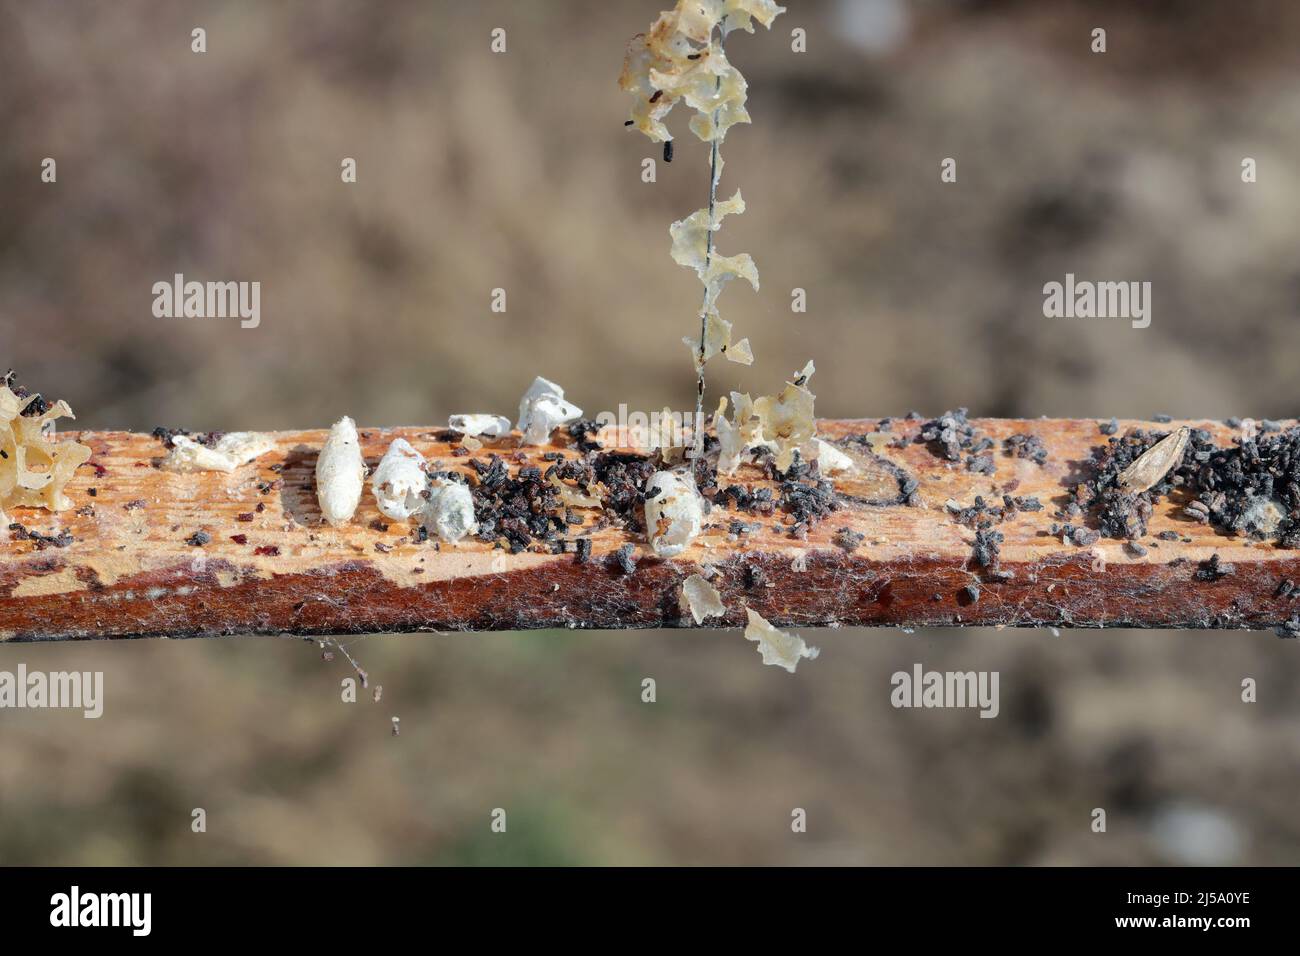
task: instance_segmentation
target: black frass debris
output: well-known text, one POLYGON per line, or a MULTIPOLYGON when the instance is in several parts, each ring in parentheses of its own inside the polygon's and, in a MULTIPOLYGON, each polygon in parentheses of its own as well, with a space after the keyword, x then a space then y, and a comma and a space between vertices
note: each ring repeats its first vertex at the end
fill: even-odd
POLYGON ((1006 455, 1030 460, 1041 466, 1045 463, 1048 457, 1048 450, 1039 436, 1022 433, 1016 433, 1004 440, 1003 449, 1006 455))
POLYGON ((1230 563, 1222 563, 1219 556, 1216 552, 1208 560, 1200 562, 1194 576, 1196 580, 1206 582, 1214 582, 1235 573, 1235 566, 1230 563))
POLYGON ((935 456, 951 461, 960 461, 965 453, 967 470, 977 473, 991 475, 996 471, 992 456, 981 454, 994 446, 991 438, 977 436, 968 419, 968 409, 960 408, 945 413, 936 419, 924 422, 914 440, 918 443, 926 443, 935 456))

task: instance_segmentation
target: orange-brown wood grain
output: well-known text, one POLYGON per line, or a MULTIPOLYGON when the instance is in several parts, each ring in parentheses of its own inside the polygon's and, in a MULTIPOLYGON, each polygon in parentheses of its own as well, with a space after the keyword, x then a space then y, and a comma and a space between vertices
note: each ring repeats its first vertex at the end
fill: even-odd
MULTIPOLYGON (((94 455, 66 488, 78 508, 60 513, 12 508, 7 518, 41 534, 71 533, 70 545, 41 547, 12 533, 0 534, 0 640, 281 633, 308 634, 561 627, 610 628, 694 625, 680 595, 681 580, 708 565, 728 611, 721 625, 743 626, 747 605, 780 626, 921 625, 1272 627, 1293 616, 1288 600, 1274 596, 1280 580, 1300 577, 1300 553, 1232 536, 1182 517, 1179 496, 1159 501, 1139 558, 1105 537, 1090 549, 1063 543, 1048 532, 1055 511, 1105 439, 1094 420, 971 420, 977 431, 996 440, 996 475, 977 475, 937 457, 923 444, 878 445, 878 454, 919 481, 919 505, 876 504, 889 480, 862 445, 844 439, 877 431, 875 420, 820 422, 820 434, 857 457, 867 473, 835 481, 840 508, 797 541, 781 512, 764 519, 715 507, 688 552, 668 561, 653 557, 643 536, 612 527, 590 530, 600 510, 580 510, 587 520, 566 536, 590 535, 593 553, 587 563, 544 546, 517 554, 471 538, 453 546, 414 541, 410 526, 383 520, 368 489, 352 523, 337 529, 321 523, 313 483, 316 453, 326 436, 323 430, 275 433, 276 450, 232 473, 177 473, 158 467, 166 449, 152 436, 119 432, 66 433, 90 446, 94 455), (1001 523, 1000 581, 970 560, 974 531, 955 521, 944 503, 971 504, 977 494, 997 503, 1004 492, 1040 499, 1043 511, 1021 512, 1001 523), (1044 465, 1001 453, 1001 440, 1016 432, 1040 436, 1049 453, 1044 465), (1197 568, 1216 553, 1236 571, 1215 581, 1197 580, 1197 568), (613 553, 630 542, 636 570, 627 575, 613 553), (864 536, 856 549, 841 548, 835 539, 845 527, 864 536), (728 529, 736 519, 761 527, 738 537, 728 529), (187 543, 199 530, 211 536, 203 547, 187 543), (1161 531, 1177 531, 1177 541, 1158 540, 1161 531)), ((362 429, 363 451, 371 467, 399 435, 444 468, 471 472, 467 458, 455 456, 439 428, 362 429)), ((549 448, 519 448, 515 436, 488 442, 474 457, 523 455, 545 469, 544 452, 577 453, 567 440, 549 448)), ((1191 422, 1226 445, 1232 433, 1219 423, 1191 422)), ((753 486, 767 483, 757 468, 745 467, 733 479, 753 486)), ((891 437, 914 434, 920 423, 896 420, 891 437)))

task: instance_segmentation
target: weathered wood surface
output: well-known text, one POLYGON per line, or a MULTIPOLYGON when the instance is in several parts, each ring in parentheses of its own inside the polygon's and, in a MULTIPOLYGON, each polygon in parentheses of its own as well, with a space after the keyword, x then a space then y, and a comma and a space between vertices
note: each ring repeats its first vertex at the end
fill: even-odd
MULTIPOLYGON (((157 468, 165 449, 151 436, 118 432, 71 432, 95 452, 67 489, 78 511, 10 510, 9 520, 48 535, 66 528, 75 540, 64 548, 44 547, 0 533, 0 640, 22 640, 275 633, 313 634, 560 627, 615 628, 694 625, 680 598, 680 581, 710 564, 729 614, 710 626, 742 626, 747 605, 778 625, 948 625, 1200 627, 1273 627, 1295 613, 1287 600, 1274 596, 1279 580, 1300 577, 1300 552, 1230 536, 1182 517, 1178 497, 1158 503, 1141 558, 1129 555, 1120 541, 1102 539, 1094 549, 1064 544, 1047 531, 1069 487, 1104 438, 1093 420, 976 420, 975 429, 997 441, 995 476, 978 476, 935 456, 925 444, 880 448, 880 454, 919 480, 920 507, 867 505, 861 480, 837 481, 842 509, 814 526, 805 541, 790 538, 780 513, 764 519, 715 509, 689 552, 669 561, 653 557, 642 535, 577 527, 568 536, 591 534, 592 560, 580 564, 573 554, 510 553, 475 539, 440 548, 411 540, 409 526, 371 527, 381 517, 368 490, 352 525, 337 529, 320 524, 313 485, 315 457, 325 431, 276 433, 277 450, 232 473, 179 474, 157 468), (974 532, 953 520, 944 502, 970 504, 978 493, 996 502, 1013 482, 1015 495, 1039 497, 1045 509, 1002 522, 1001 568, 1012 577, 996 582, 970 561, 974 532), (1017 431, 1040 435, 1050 454, 1043 466, 1001 453, 1001 440, 1017 431), (1196 580, 1197 565, 1216 553, 1236 571, 1216 581, 1196 580), (626 575, 611 555, 627 542, 635 545, 636 571, 626 575), (841 527, 866 535, 851 552, 833 542, 841 527), (727 529, 734 519, 761 523, 761 529, 737 539, 727 529), (202 548, 186 543, 200 529, 212 536, 202 548), (1181 540, 1160 542, 1155 535, 1172 529, 1181 540)), ((443 468, 471 470, 434 428, 362 429, 366 461, 373 466, 394 437, 403 436, 443 468)), ((524 452, 535 465, 546 450, 575 454, 566 437, 555 448, 518 449, 516 437, 492 441, 474 457, 524 452)), ((822 422, 819 430, 829 441, 876 431, 875 420, 822 422)), ((1190 422, 1227 444, 1231 432, 1219 423, 1190 422)), ((736 481, 763 484, 759 470, 746 467, 736 481)), ((894 420, 895 434, 913 434, 920 423, 894 420)))

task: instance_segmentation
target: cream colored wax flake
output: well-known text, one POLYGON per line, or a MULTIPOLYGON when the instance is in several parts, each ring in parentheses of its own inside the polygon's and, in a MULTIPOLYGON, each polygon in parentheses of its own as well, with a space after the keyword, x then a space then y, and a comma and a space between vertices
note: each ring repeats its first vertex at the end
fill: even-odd
MULTIPOLYGON (((757 292, 759 288, 759 275, 752 258, 746 253, 723 257, 714 247, 710 252, 708 244, 708 233, 719 229, 722 220, 726 215, 744 213, 745 203, 738 189, 731 198, 715 204, 712 227, 708 208, 703 208, 670 225, 671 248, 669 253, 678 264, 695 270, 705 288, 703 311, 706 315, 716 313, 716 302, 722 288, 730 279, 738 277, 746 279, 757 292)), ((729 342, 730 330, 728 325, 727 336, 729 342)))
POLYGON ((551 474, 548 479, 549 483, 557 490, 561 502, 567 506, 588 508, 601 507, 602 501, 597 495, 585 493, 566 484, 556 474, 551 474))
POLYGON ((702 624, 707 618, 724 616, 725 608, 717 589, 699 574, 692 574, 683 581, 682 592, 690 612, 697 625, 702 624))
POLYGON ((631 115, 632 125, 658 143, 672 137, 662 121, 680 99, 697 111, 690 128, 705 141, 721 140, 731 124, 749 121, 744 107, 747 94, 744 78, 727 60, 721 44, 715 40, 715 29, 724 36, 737 28, 752 33, 755 20, 767 27, 785 9, 768 0, 680 0, 674 9, 662 12, 647 34, 639 35, 628 45, 619 87, 636 97, 631 115), (717 124, 712 123, 715 111, 719 115, 717 124))
POLYGON ((760 24, 769 29, 774 18, 787 10, 772 0, 718 0, 721 4, 725 18, 724 29, 728 33, 735 29, 742 29, 750 33, 755 32, 751 20, 757 20, 760 24))
POLYGON ((64 488, 76 469, 91 457, 91 448, 73 441, 53 442, 54 422, 61 417, 75 418, 69 406, 62 400, 55 402, 39 414, 27 415, 22 414, 39 396, 33 395, 20 397, 9 388, 9 379, 0 377, 0 509, 12 507, 42 507, 52 511, 66 510, 74 504, 64 493, 64 488))
POLYGON ((813 442, 820 472, 824 477, 854 470, 854 462, 850 457, 834 445, 820 438, 815 438, 813 442))
POLYGON ((682 441, 687 423, 675 415, 670 408, 664 407, 658 415, 657 420, 653 421, 647 435, 647 448, 660 450, 665 461, 680 459, 680 453, 684 446, 682 441))
POLYGON ((731 334, 732 323, 721 318, 715 311, 704 316, 704 348, 700 349, 700 341, 696 337, 685 336, 682 340, 690 350, 698 371, 702 365, 718 354, 723 354, 728 360, 739 364, 750 365, 754 361, 748 338, 733 343, 731 334))
POLYGON ((743 338, 738 341, 731 343, 725 351, 725 355, 728 360, 738 364, 747 365, 753 365, 754 358, 748 338, 743 338))
POLYGON ((635 37, 628 43, 623 71, 619 80, 621 89, 636 96, 631 115, 632 124, 654 142, 663 142, 673 137, 662 121, 675 105, 675 98, 662 96, 655 97, 656 90, 649 80, 651 65, 657 57, 650 49, 646 36, 642 34, 635 37))
POLYGON ((463 414, 449 416, 449 429, 471 437, 495 438, 507 434, 511 429, 509 419, 503 416, 488 414, 463 414))
POLYGON ((650 84, 667 96, 682 100, 696 112, 690 123, 691 130, 704 142, 723 141, 727 130, 734 124, 751 122, 746 109, 747 85, 742 73, 730 64, 721 45, 712 44, 687 69, 681 70, 671 63, 666 71, 651 67, 649 75, 650 84))
POLYGON ((232 472, 241 465, 248 463, 274 449, 274 441, 269 435, 251 432, 232 432, 224 435, 212 446, 205 445, 185 435, 174 435, 171 440, 173 447, 163 464, 167 469, 184 472, 207 471, 232 472))
POLYGON ((443 478, 433 478, 429 487, 429 500, 422 513, 422 522, 425 527, 445 542, 454 544, 467 535, 477 532, 472 493, 467 485, 461 482, 443 478))
POLYGON ((428 483, 425 458, 404 439, 398 437, 392 443, 376 468, 371 480, 371 486, 378 508, 384 515, 397 521, 407 520, 426 505, 424 494, 428 483))
POLYGON ((816 368, 810 360, 803 370, 776 396, 764 396, 754 401, 754 414, 759 419, 762 437, 775 448, 774 462, 778 470, 789 470, 797 451, 805 460, 817 456, 813 442, 815 430, 814 409, 815 396, 805 387, 816 368))
POLYGON ((820 653, 818 648, 808 646, 799 635, 777 629, 755 611, 746 607, 748 622, 745 632, 746 639, 757 642, 757 650, 761 653, 764 665, 773 665, 782 667, 791 673, 795 672, 800 658, 815 659, 820 653))
POLYGON ((661 470, 650 477, 646 484, 645 512, 647 532, 653 553, 660 557, 673 557, 683 552, 701 531, 703 516, 703 502, 691 478, 682 473, 661 470))
POLYGON ((521 399, 517 426, 523 433, 523 443, 529 445, 542 445, 548 443, 554 429, 573 423, 581 418, 582 410, 564 399, 564 390, 556 384, 538 375, 521 399))
POLYGON ((748 394, 733 391, 730 396, 733 409, 733 419, 727 420, 726 413, 728 405, 726 397, 721 398, 714 418, 719 444, 718 471, 724 474, 733 474, 750 451, 763 443, 760 424, 753 414, 753 402, 748 394))
POLYGON ((812 460, 829 453, 828 467, 823 467, 824 474, 844 470, 845 461, 852 468, 852 461, 844 454, 815 436, 814 396, 806 386, 815 369, 811 360, 779 394, 751 400, 748 394, 732 393, 733 416, 726 418, 727 400, 721 401, 714 419, 719 441, 718 470, 725 474, 733 474, 748 454, 761 447, 773 449, 775 466, 782 471, 789 470, 796 452, 805 460, 812 460))
MULTIPOLYGON (((618 84, 634 97, 629 124, 656 142, 673 140, 664 120, 679 100, 695 111, 688 125, 697 138, 711 145, 706 159, 710 166, 709 205, 670 226, 672 259, 695 270, 705 288, 698 338, 683 339, 691 350, 697 377, 697 396, 704 396, 704 364, 720 353, 731 361, 747 365, 754 361, 748 338, 732 342, 732 326, 717 315, 717 301, 724 284, 739 276, 759 290, 759 275, 749 254, 722 255, 714 248, 713 235, 728 214, 744 212, 744 202, 739 190, 729 199, 717 202, 717 189, 724 163, 720 148, 728 130, 738 123, 748 123, 746 78, 729 62, 722 40, 736 28, 753 33, 755 21, 767 27, 785 9, 771 0, 679 0, 673 9, 662 12, 647 34, 638 35, 629 43, 618 84)), ((702 435, 696 435, 695 455, 702 454, 702 435)))
POLYGON ((345 416, 332 426, 318 457, 316 468, 316 484, 318 501, 324 521, 336 526, 346 523, 352 518, 359 504, 364 486, 366 467, 361 453, 356 426, 350 417, 345 416))

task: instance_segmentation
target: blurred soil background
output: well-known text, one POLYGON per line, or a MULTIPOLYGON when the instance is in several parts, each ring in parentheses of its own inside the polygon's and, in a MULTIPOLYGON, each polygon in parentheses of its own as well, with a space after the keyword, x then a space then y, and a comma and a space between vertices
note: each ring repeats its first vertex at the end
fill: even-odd
MULTIPOLYGON (((105 670, 105 717, 0 711, 0 863, 1080 863, 1300 863, 1300 657, 1270 633, 837 630, 810 635, 824 653, 793 676, 767 667, 737 632, 552 633, 360 638, 349 646, 384 690, 382 703, 339 701, 347 663, 293 638, 2 647, 0 668, 105 670), (891 709, 889 675, 920 661, 929 669, 1000 670, 1002 715, 891 709), (1259 681, 1259 703, 1240 702, 1244 677, 1259 681), (1090 832, 1092 808, 1107 808, 1108 833, 1090 832), (495 807, 508 810, 507 834, 489 832, 495 807), (792 808, 808 811, 808 833, 791 833, 792 808), (642 678, 656 678, 658 703, 641 703, 642 678), (192 808, 207 810, 208 832, 190 832, 192 808)), ((699 283, 669 260, 667 227, 707 198, 706 152, 676 115, 677 158, 646 185, 639 175, 652 144, 622 127, 628 105, 615 83, 626 38, 648 26, 666 0, 419 2, 4 2, 0 13, 0 361, 48 396, 68 399, 82 428, 320 428, 346 412, 364 425, 438 423, 457 411, 512 412, 534 374, 555 378, 586 411, 691 407, 693 376, 681 336, 693 333, 699 283), (261 324, 153 317, 153 282, 186 279, 261 281, 261 324), (358 183, 340 182, 342 157, 358 160, 358 183), (206 28, 208 53, 189 51, 193 27, 206 28), (45 156, 58 160, 57 184, 39 181, 45 156), (507 53, 488 51, 494 27, 507 29, 507 53), (507 313, 489 311, 494 288, 507 290, 507 313)), ((710 366, 710 391, 769 392, 812 357, 820 415, 851 418, 966 407, 983 416, 1296 416, 1300 118, 1300 6, 1283 1, 791 0, 771 32, 732 35, 727 53, 749 78, 752 125, 731 130, 721 193, 742 188, 749 211, 724 223, 719 248, 756 257, 763 289, 728 288, 721 310, 754 345, 754 367, 710 366), (1041 286, 1065 276, 1153 282, 1153 324, 1043 318, 1041 286), (1089 52, 1093 27, 1107 28, 1108 53, 1089 52), (957 158, 958 183, 939 182, 943 158, 957 158), (1258 183, 1241 182, 1242 157, 1258 161, 1258 183), (807 290, 807 314, 790 312, 793 288, 807 290), (807 30, 808 53, 790 51, 794 27, 807 30)))

